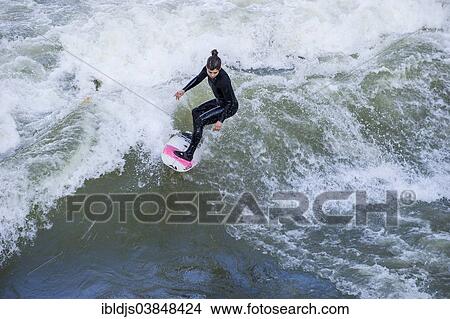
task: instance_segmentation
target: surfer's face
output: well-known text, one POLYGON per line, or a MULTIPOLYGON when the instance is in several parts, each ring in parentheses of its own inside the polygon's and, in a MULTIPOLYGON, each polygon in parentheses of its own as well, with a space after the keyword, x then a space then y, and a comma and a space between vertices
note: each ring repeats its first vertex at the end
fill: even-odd
POLYGON ((210 78, 213 79, 219 74, 220 69, 217 69, 211 70, 207 68, 205 69, 207 69, 207 73, 210 78))

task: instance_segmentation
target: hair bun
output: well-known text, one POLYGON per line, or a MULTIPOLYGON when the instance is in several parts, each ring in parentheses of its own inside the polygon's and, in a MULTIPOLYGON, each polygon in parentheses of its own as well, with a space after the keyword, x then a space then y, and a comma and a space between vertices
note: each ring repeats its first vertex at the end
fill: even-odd
POLYGON ((218 51, 215 49, 214 48, 211 52, 212 57, 213 56, 217 56, 218 55, 218 51))

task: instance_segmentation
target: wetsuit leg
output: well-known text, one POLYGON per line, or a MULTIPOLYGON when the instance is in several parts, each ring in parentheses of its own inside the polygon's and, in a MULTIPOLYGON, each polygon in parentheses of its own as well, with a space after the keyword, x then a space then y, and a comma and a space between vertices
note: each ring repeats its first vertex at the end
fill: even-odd
POLYGON ((224 108, 218 105, 215 99, 213 103, 209 103, 207 108, 205 107, 201 108, 203 105, 199 107, 199 110, 193 109, 193 122, 194 130, 192 139, 190 145, 186 151, 189 157, 194 153, 198 145, 201 140, 203 132, 203 128, 205 125, 214 124, 220 119, 222 112, 224 112, 224 108))
MULTIPOLYGON (((214 99, 206 102, 196 108, 192 110, 193 124, 194 128, 191 142, 188 148, 185 152, 181 152, 177 151, 175 153, 176 155, 188 160, 191 160, 196 149, 201 140, 204 126, 216 123, 220 119, 222 114, 225 110, 223 106, 218 105, 217 100, 214 99)), ((233 109, 230 114, 225 115, 225 119, 231 117, 236 113, 237 109, 233 109)))
POLYGON ((216 107, 217 105, 218 104, 216 99, 212 99, 203 103, 197 107, 192 110, 192 115, 193 123, 195 123, 195 119, 200 115, 216 107))
POLYGON ((201 140, 203 132, 203 127, 209 124, 213 124, 219 120, 221 114, 224 110, 223 106, 219 106, 216 99, 213 99, 202 104, 196 108, 192 109, 193 125, 193 133, 191 142, 188 148, 185 152, 175 151, 174 153, 178 156, 183 158, 187 160, 192 160, 193 155, 197 147, 201 140))

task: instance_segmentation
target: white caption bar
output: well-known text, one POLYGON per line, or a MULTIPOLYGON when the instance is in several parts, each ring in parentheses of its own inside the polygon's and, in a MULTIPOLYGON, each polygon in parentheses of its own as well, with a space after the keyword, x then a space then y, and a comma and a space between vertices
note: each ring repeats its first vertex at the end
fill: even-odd
POLYGON ((114 299, 98 300, 46 299, 42 300, 32 299, 2 299, 0 303, 0 318, 43 318, 47 319, 112 318, 228 318, 324 318, 363 318, 390 319, 395 317, 412 319, 413 318, 447 318, 450 307, 450 300, 441 299, 435 300, 386 300, 372 299, 368 300, 314 299, 202 299, 189 300, 185 299, 156 299, 152 300, 136 299, 114 299))

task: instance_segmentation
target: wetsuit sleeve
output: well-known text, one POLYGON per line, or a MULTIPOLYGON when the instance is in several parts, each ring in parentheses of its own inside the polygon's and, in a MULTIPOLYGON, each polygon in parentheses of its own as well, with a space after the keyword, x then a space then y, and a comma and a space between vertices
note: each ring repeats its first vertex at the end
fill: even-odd
POLYGON ((219 119, 219 121, 223 123, 224 120, 227 114, 229 114, 229 111, 232 106, 233 102, 233 91, 232 87, 231 82, 228 78, 223 84, 221 87, 223 94, 223 99, 220 104, 224 109, 219 119))
POLYGON ((196 86, 200 83, 206 78, 207 74, 206 70, 206 66, 205 66, 198 75, 191 80, 183 89, 186 92, 196 86))

